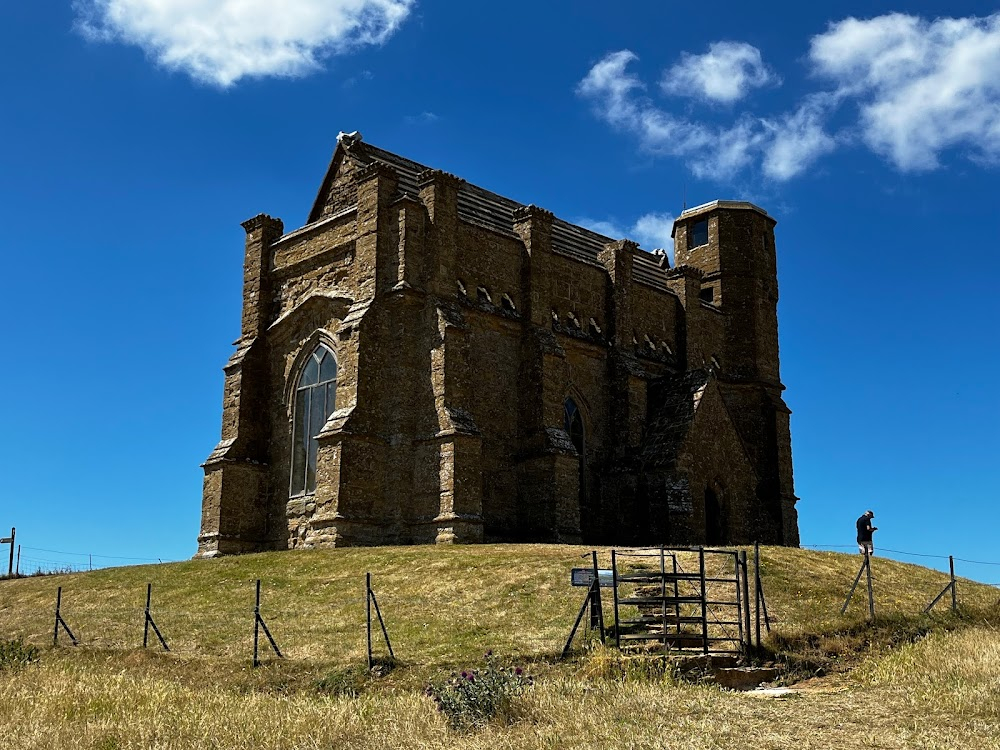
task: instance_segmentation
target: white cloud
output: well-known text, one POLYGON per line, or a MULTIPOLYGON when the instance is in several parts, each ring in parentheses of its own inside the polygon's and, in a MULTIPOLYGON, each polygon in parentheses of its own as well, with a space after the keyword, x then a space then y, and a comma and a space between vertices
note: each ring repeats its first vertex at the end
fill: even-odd
POLYGON ((614 221, 592 219, 585 217, 576 219, 575 223, 608 237, 617 239, 628 238, 636 242, 645 250, 664 249, 673 263, 673 241, 671 234, 675 216, 666 212, 652 212, 640 216, 631 226, 625 227, 614 221))
POLYGON ((426 125, 434 123, 440 120, 440 116, 433 112, 429 111, 424 111, 417 115, 406 115, 403 119, 405 124, 410 125, 426 125))
POLYGON ((824 122, 838 101, 837 97, 825 94, 815 94, 806 98, 794 112, 782 116, 776 120, 761 120, 765 127, 770 131, 768 141, 764 151, 762 167, 765 174, 777 180, 787 180, 795 176, 821 156, 834 150, 837 145, 837 140, 825 131, 824 122))
POLYGON ((207 0, 76 0, 77 26, 84 35, 95 40, 124 42, 138 46, 165 68, 184 72, 199 81, 225 88, 246 77, 301 76, 319 69, 325 57, 384 42, 406 18, 415 0, 207 0))
POLYGON ((578 93, 591 101, 598 115, 614 127, 631 132, 638 137, 642 148, 653 154, 677 157, 685 160, 690 170, 698 177, 725 180, 758 161, 766 159, 765 172, 775 179, 786 180, 800 173, 825 151, 830 137, 825 134, 815 109, 789 115, 774 121, 743 115, 730 125, 711 126, 684 118, 657 106, 645 95, 645 85, 628 70, 628 65, 639 58, 630 50, 622 50, 608 55, 593 66, 577 88, 578 93))
POLYGON ((672 253, 673 241, 671 234, 675 217, 669 213, 649 213, 639 217, 633 226, 632 230, 635 240, 645 249, 666 249, 672 253))
POLYGON ((759 49, 745 42, 716 42, 711 44, 707 53, 700 55, 683 53, 680 61, 667 71, 661 81, 661 89, 668 94, 695 97, 723 103, 732 103, 746 96, 751 89, 780 81, 764 64, 759 49))
POLYGON ((638 58, 631 50, 622 50, 607 55, 593 66, 577 88, 579 94, 597 100, 603 115, 612 124, 628 124, 639 114, 632 98, 633 92, 644 90, 644 85, 635 77, 626 73, 627 65, 638 58))
MULTIPOLYGON (((1000 165, 1000 16, 930 19, 896 13, 863 20, 847 17, 811 39, 809 61, 818 78, 832 83, 827 89, 806 93, 790 111, 761 116, 743 112, 727 123, 715 124, 698 121, 653 103, 644 84, 628 67, 638 59, 630 50, 615 51, 594 65, 576 89, 613 128, 636 135, 643 151, 682 159, 696 176, 724 181, 745 169, 759 167, 765 176, 778 181, 790 180, 811 167, 819 158, 849 143, 862 143, 903 171, 936 169, 944 152, 957 149, 979 163, 1000 165), (828 128, 834 112, 847 104, 857 107, 857 120, 835 135, 828 128)), ((717 42, 703 55, 686 55, 664 74, 660 87, 664 93, 691 95, 718 102, 735 102, 755 87, 777 80, 763 64, 759 50, 745 43, 717 42)))
POLYGON ((620 239, 625 237, 627 230, 617 223, 607 220, 597 220, 586 217, 575 218, 573 223, 575 223, 597 233, 613 239, 620 239))
POLYGON ((860 128, 865 144, 904 170, 935 169, 942 151, 952 147, 966 148, 974 158, 990 162, 1000 161, 1000 13, 983 18, 945 18, 932 21, 897 13, 864 20, 849 18, 831 25, 827 31, 811 39, 810 58, 817 73, 835 82, 839 94, 856 98, 860 111, 860 128))

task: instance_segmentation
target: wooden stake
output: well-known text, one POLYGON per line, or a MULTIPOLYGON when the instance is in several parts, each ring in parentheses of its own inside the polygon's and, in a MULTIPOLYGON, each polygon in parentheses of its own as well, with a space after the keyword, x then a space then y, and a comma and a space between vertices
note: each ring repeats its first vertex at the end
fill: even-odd
POLYGON ((951 581, 951 586, 952 608, 953 612, 957 612, 957 586, 954 568, 954 560, 953 556, 949 556, 949 561, 951 581))
POLYGON ((872 574, 871 571, 870 556, 866 548, 865 555, 865 567, 867 571, 867 587, 870 619, 874 622, 875 616, 875 612, 873 594, 872 574))
POLYGON ((761 646, 761 590, 760 567, 760 556, 759 543, 755 541, 754 550, 755 574, 755 601, 754 605, 755 617, 755 630, 756 644, 758 648, 761 646))

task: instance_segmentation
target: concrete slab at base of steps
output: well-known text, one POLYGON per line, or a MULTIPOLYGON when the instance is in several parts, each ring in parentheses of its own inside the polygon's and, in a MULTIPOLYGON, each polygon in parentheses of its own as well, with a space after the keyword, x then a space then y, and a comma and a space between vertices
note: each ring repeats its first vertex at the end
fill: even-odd
POLYGON ((801 691, 786 687, 762 688, 758 688, 748 691, 748 694, 755 697, 777 699, 793 697, 801 695, 801 691))

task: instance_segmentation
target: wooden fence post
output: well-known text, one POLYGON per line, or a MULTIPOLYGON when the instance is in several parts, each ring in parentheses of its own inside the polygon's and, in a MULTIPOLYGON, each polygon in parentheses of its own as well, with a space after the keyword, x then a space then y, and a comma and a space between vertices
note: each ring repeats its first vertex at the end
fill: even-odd
POLYGON ((708 621, 707 602, 708 598, 706 576, 706 571, 705 550, 703 546, 699 546, 699 553, 700 576, 701 598, 701 617, 703 648, 703 653, 708 654, 710 649, 708 631, 708 621))
POLYGON ((170 650, 165 640, 161 634, 150 612, 151 604, 151 583, 147 583, 147 596, 144 617, 143 649, 148 646, 148 632, 151 625, 162 647, 165 651, 169 652, 170 650))
POLYGON ((868 566, 868 557, 866 552, 865 558, 853 582, 848 595, 841 609, 840 613, 845 614, 851 600, 860 581, 862 575, 868 566))
POLYGON ((595 596, 592 602, 592 627, 596 626, 599 630, 602 644, 605 644, 605 632, 602 595, 601 596, 597 551, 592 549, 592 561, 594 580, 598 583, 595 592, 595 596), (596 624, 593 619, 593 614, 596 614, 596 624))
POLYGON ((954 560, 953 556, 949 556, 949 566, 950 578, 949 582, 933 600, 927 605, 923 611, 925 614, 930 612, 933 607, 937 604, 946 593, 951 592, 952 608, 952 612, 957 612, 957 608, 956 579, 954 571, 954 560))
POLYGON ((375 612, 380 624, 381 630, 387 646, 391 661, 395 661, 394 653, 386 626, 374 591, 371 585, 371 572, 366 572, 365 598, 366 604, 366 625, 368 666, 370 671, 374 666, 372 630, 372 606, 374 606, 375 612))
POLYGON ((254 612, 253 658, 253 667, 259 666, 259 632, 262 629, 271 647, 278 658, 284 658, 277 645, 260 613, 261 587, 261 580, 256 578, 256 592, 254 612))
POLYGON ((373 657, 372 639, 371 594, 371 574, 367 571, 366 576, 365 592, 366 614, 367 655, 367 662, 369 670, 374 666, 373 657))
POLYGON ((871 568, 870 555, 866 548, 865 555, 865 567, 867 571, 867 588, 869 608, 869 617, 873 622, 875 618, 875 612, 873 594, 873 589, 871 568))
POLYGON ((78 642, 75 636, 70 629, 61 615, 61 586, 57 588, 57 599, 55 611, 55 618, 53 640, 53 645, 58 646, 58 635, 60 626, 62 627, 71 640, 73 646, 77 646, 78 642))
POLYGON ((16 528, 12 527, 11 531, 11 535, 9 539, 10 549, 9 561, 8 576, 12 576, 14 571, 14 560, 16 533, 16 528))
POLYGON ((759 542, 755 542, 754 547, 755 579, 755 602, 754 606, 755 616, 755 630, 756 644, 758 648, 761 646, 761 592, 760 569, 760 555, 759 542))
POLYGON ((742 585, 743 603, 743 611, 740 615, 744 622, 743 632, 745 633, 746 642, 752 646, 751 625, 751 616, 749 596, 749 586, 748 557, 746 551, 741 551, 740 554, 741 565, 743 570, 743 581, 742 585))
POLYGON ((954 568, 954 558, 950 554, 949 561, 951 584, 952 612, 957 612, 957 586, 954 568))
POLYGON ((615 629, 616 649, 621 650, 619 607, 618 584, 617 567, 616 550, 611 549, 611 558, 613 582, 613 595, 615 619, 615 629))

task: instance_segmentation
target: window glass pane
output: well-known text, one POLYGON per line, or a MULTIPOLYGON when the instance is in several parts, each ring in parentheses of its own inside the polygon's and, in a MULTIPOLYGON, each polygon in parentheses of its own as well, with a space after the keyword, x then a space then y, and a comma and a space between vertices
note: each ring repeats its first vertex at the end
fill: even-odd
POLYGON ((584 432, 582 419, 579 411, 575 411, 569 432, 572 441, 579 454, 582 456, 584 451, 584 432))
POLYGON ((708 243, 708 219, 696 222, 692 226, 689 247, 697 247, 708 243))
POLYGON ((308 439, 306 435, 305 424, 308 414, 309 390, 305 390, 297 392, 294 415, 291 477, 290 486, 290 495, 297 495, 303 493, 305 488, 306 443, 308 439))
POLYGON ((316 466, 318 450, 318 441, 312 440, 309 447, 308 460, 306 478, 306 493, 314 493, 316 489, 316 466))
POLYGON ((336 386, 336 382, 331 382, 326 384, 326 402, 325 417, 327 420, 335 410, 336 406, 335 398, 336 386))
POLYGON ((300 387, 317 383, 319 368, 317 360, 315 356, 310 356, 310 357, 304 369, 299 382, 300 387))
POLYGON ((315 437, 321 430, 325 422, 324 388, 319 388, 310 389, 312 393, 312 402, 310 408, 309 441, 308 448, 306 481, 307 493, 315 490, 316 482, 315 478, 318 449, 318 442, 315 437))
POLYGON ((336 379, 337 373, 337 365, 334 356, 328 350, 322 349, 323 357, 320 364, 319 379, 320 383, 336 379))
POLYGON ((564 402, 564 428, 569 435, 574 446, 582 457, 584 450, 584 430, 582 416, 574 400, 570 398, 564 402))
POLYGON ((564 403, 564 428, 567 432, 571 432, 571 427, 574 415, 577 413, 577 408, 573 399, 567 399, 564 403))

